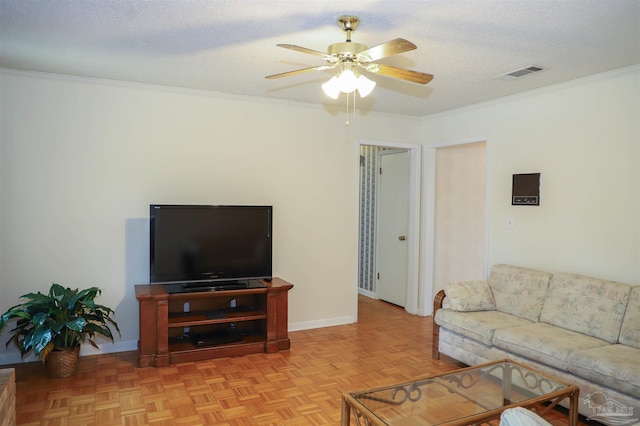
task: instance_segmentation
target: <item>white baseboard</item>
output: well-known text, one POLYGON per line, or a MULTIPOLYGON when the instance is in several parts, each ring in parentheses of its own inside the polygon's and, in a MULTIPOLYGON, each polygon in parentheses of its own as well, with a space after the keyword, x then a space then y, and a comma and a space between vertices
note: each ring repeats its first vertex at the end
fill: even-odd
POLYGON ((81 347, 80 356, 95 355, 106 353, 110 353, 132 351, 137 351, 138 347, 138 340, 133 340, 131 341, 121 341, 113 343, 109 343, 99 344, 99 350, 90 345, 84 345, 81 347))
POLYGON ((290 332, 327 327, 350 324, 357 322, 356 317, 350 316, 345 317, 340 317, 320 320, 314 321, 307 321, 295 323, 290 323, 288 326, 288 331, 290 332))
MULTIPOLYGON (((104 353, 110 353, 132 351, 137 350, 137 340, 131 341, 121 341, 113 343, 109 343, 99 344, 100 350, 96 349, 92 346, 88 344, 82 346, 80 352, 80 356, 96 355, 104 353)), ((40 360, 31 353, 30 353, 22 359, 19 352, 15 351, 7 354, 0 354, 0 365, 14 364, 34 362, 40 360)))
POLYGON ((376 293, 368 290, 358 288, 358 294, 374 299, 378 300, 376 293))
POLYGON ((39 360, 32 354, 30 354, 21 359, 20 352, 13 352, 6 354, 0 354, 0 366, 11 364, 25 363, 37 361, 39 360))
MULTIPOLYGON (((80 356, 86 356, 110 353, 133 351, 138 349, 138 340, 132 340, 130 341, 121 341, 113 343, 109 343, 99 344, 100 349, 98 350, 87 344, 81 347, 80 356)), ((346 316, 314 321, 307 321, 295 323, 291 323, 287 326, 289 332, 351 324, 358 322, 355 316, 346 316)), ((22 359, 19 352, 15 351, 7 354, 0 354, 0 366, 10 364, 15 364, 33 362, 39 360, 31 353, 22 359)))

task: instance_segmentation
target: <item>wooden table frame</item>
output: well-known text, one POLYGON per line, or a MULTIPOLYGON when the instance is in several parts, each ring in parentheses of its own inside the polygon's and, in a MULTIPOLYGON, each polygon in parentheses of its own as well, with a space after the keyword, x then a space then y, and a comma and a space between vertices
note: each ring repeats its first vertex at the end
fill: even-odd
MULTIPOLYGON (((444 423, 440 425, 457 426, 476 424, 481 424, 499 418, 502 412, 510 408, 523 407, 531 410, 542 416, 552 409, 562 400, 569 399, 569 426, 577 426, 578 418, 579 388, 575 385, 564 382, 554 377, 507 359, 465 368, 446 373, 430 376, 414 381, 380 388, 380 390, 394 388, 410 388, 420 381, 443 378, 447 376, 458 374, 503 363, 507 363, 533 372, 539 376, 567 386, 565 389, 561 389, 516 403, 511 403, 510 398, 511 387, 510 378, 504 383, 503 406, 495 409, 488 409, 484 412, 444 423), (541 404, 549 401, 550 405, 542 406, 541 404)), ((342 397, 342 426, 349 426, 351 422, 352 413, 357 425, 369 425, 384 426, 389 425, 363 404, 357 400, 358 395, 377 390, 373 389, 367 391, 344 393, 342 397)), ((464 396, 463 392, 449 384, 446 389, 464 396)))

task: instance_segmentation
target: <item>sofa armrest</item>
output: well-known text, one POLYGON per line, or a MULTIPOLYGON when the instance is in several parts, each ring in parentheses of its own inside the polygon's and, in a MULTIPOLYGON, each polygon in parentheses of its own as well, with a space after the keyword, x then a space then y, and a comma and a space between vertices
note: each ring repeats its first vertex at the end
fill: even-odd
POLYGON ((433 311, 435 315, 436 310, 440 309, 443 307, 443 303, 446 296, 444 288, 438 292, 434 298, 433 307, 433 311))
POLYGON ((432 349, 432 358, 437 360, 440 358, 439 347, 439 331, 440 327, 436 324, 435 319, 435 315, 437 310, 442 308, 444 299, 445 299, 446 295, 444 290, 440 290, 434 298, 433 307, 433 315, 432 319, 433 323, 432 330, 433 328, 432 349))

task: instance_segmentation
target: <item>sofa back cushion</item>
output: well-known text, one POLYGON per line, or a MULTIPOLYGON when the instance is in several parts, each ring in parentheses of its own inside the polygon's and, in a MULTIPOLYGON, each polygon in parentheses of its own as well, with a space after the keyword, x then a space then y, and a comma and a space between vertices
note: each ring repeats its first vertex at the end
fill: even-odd
POLYGON ((618 343, 640 349, 640 284, 632 287, 627 307, 625 312, 620 334, 618 343))
POLYGON ((613 344, 617 342, 629 297, 631 286, 621 283, 566 273, 560 273, 553 276, 541 315, 540 321, 601 339, 613 344))
POLYGON ((548 272, 539 271, 510 265, 499 264, 492 267, 489 279, 489 283, 497 310, 524 318, 538 323, 551 276, 548 272))
POLYGON ((478 280, 473 281, 455 282, 448 283, 445 287, 446 300, 448 298, 450 309, 461 312, 470 311, 478 311, 495 310, 495 305, 489 285, 486 281, 478 280))

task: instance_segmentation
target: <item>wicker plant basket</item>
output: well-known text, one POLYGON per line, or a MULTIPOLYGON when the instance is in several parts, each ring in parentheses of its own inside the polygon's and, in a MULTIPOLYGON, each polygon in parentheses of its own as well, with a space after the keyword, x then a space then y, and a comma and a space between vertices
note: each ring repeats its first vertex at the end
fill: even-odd
POLYGON ((79 346, 74 348, 56 348, 47 355, 45 363, 49 375, 54 378, 65 378, 73 376, 77 371, 80 347, 79 346))

